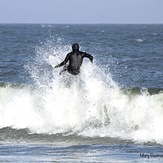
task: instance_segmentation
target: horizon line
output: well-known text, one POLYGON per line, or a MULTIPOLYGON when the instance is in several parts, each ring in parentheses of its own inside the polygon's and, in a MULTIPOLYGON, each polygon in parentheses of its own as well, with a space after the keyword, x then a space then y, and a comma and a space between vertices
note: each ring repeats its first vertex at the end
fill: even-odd
POLYGON ((163 23, 40 23, 42 22, 35 23, 31 23, 27 22, 29 23, 21 22, 22 23, 18 22, 15 23, 11 22, 6 22, 8 23, 4 22, 0 22, 0 24, 39 24, 54 25, 162 25, 163 23))

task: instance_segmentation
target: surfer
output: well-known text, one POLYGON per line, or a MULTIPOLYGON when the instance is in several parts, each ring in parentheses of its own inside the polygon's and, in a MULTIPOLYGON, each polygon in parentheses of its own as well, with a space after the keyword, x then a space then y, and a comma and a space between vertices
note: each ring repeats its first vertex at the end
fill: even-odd
POLYGON ((64 70, 63 68, 62 73, 63 71, 67 71, 71 74, 76 75, 80 73, 80 68, 82 64, 83 60, 84 57, 89 58, 90 61, 93 62, 93 56, 90 56, 92 55, 86 53, 86 52, 79 51, 79 45, 76 43, 75 42, 72 46, 72 51, 69 53, 67 55, 63 62, 62 62, 59 64, 55 66, 55 68, 60 67, 64 65, 65 65, 64 70), (66 64, 69 60, 69 64, 67 67, 66 64))

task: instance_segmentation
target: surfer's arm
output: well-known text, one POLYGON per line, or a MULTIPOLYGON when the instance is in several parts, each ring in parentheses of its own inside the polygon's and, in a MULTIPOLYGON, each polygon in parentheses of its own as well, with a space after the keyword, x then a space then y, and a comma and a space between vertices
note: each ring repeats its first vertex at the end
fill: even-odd
POLYGON ((84 56, 82 57, 86 57, 89 58, 90 61, 93 62, 93 56, 89 54, 88 54, 85 52, 84 51, 84 56))
POLYGON ((54 67, 55 68, 56 68, 60 67, 64 65, 68 62, 70 54, 67 54, 67 55, 64 61, 54 67))

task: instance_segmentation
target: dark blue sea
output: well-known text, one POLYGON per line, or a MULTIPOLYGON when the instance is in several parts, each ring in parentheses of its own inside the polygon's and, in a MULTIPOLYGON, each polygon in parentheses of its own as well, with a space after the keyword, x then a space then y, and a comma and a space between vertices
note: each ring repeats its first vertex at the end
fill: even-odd
POLYGON ((149 25, 97 24, 82 25, 68 24, 0 24, 0 162, 22 163, 31 162, 43 163, 52 162, 108 162, 113 163, 150 162, 154 163, 159 162, 163 162, 163 55, 163 25, 149 25), (85 51, 94 57, 93 65, 87 58, 84 58, 80 74, 76 76, 69 74, 66 72, 60 73, 64 67, 54 68, 55 66, 63 61, 67 53, 71 51, 71 47, 73 43, 79 43, 81 51, 85 51))

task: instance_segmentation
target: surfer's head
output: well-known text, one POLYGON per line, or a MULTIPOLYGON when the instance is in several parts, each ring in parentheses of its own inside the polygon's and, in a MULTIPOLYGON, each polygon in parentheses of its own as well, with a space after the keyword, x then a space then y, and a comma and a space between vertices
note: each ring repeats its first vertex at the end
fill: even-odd
POLYGON ((79 51, 79 44, 75 43, 72 45, 72 50, 75 51, 79 51))

